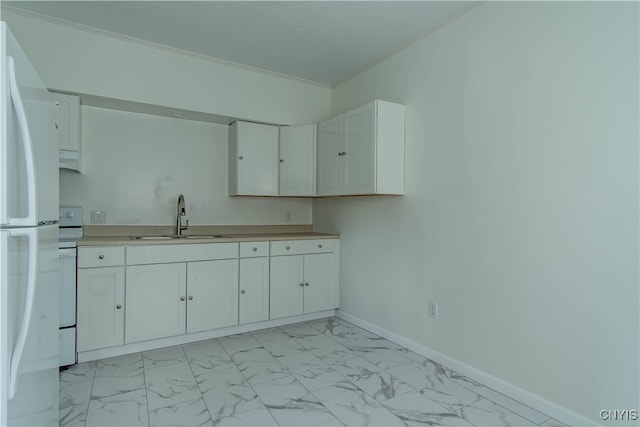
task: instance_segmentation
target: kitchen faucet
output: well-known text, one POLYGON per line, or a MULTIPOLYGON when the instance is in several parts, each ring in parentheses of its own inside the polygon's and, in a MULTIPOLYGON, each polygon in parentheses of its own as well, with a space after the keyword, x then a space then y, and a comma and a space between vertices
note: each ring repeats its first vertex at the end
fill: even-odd
POLYGON ((177 210, 176 229, 176 236, 182 236, 182 231, 187 230, 188 228, 188 219, 185 220, 185 225, 182 224, 183 218, 186 214, 185 203, 184 197, 181 193, 178 198, 177 210))

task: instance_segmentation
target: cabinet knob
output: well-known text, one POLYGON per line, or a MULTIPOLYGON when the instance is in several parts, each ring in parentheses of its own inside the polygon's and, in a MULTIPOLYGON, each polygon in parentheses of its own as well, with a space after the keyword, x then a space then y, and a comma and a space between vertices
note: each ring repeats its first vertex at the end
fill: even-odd
POLYGON ((121 303, 120 305, 119 303, 116 307, 117 309, 121 309, 122 307, 121 303))
POLYGON ((239 158, 238 156, 239 160, 243 160, 243 156, 239 156, 239 158))
POLYGON ((304 283, 300 283, 299 285, 300 287, 304 287, 304 283))
POLYGON ((189 300, 193 300, 193 296, 189 296, 188 298, 189 300))
POLYGON ((105 259, 104 258, 104 255, 100 255, 97 257, 101 260, 105 259))
POLYGON ((281 158, 279 161, 281 162, 279 163, 283 163, 284 161, 285 160, 281 158))
POLYGON ((290 250, 291 247, 290 246, 286 246, 286 250, 290 250))
POLYGON ((306 282, 305 281, 304 286, 308 287, 310 285, 308 284, 310 283, 306 282))
POLYGON ((323 247, 322 244, 318 244, 318 248, 322 248, 323 247))
POLYGON ((252 251, 253 250, 255 252, 258 250, 257 247, 253 247, 252 251))
POLYGON ((59 127, 58 123, 55 123, 55 128, 58 129, 59 129, 59 127))
POLYGON ((345 156, 347 153, 344 151, 342 151, 337 154, 340 156, 345 156))
POLYGON ((240 291, 241 294, 245 294, 245 290, 244 289, 240 291))
POLYGON ((185 297, 183 296, 181 296, 180 299, 180 301, 185 301, 185 297))

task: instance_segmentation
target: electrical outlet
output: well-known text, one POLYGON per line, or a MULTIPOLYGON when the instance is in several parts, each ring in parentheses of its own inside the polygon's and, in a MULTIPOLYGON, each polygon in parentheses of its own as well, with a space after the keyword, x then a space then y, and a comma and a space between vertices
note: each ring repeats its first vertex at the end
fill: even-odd
POLYGON ((91 213, 91 223, 94 224, 106 224, 106 211, 100 210, 92 210, 91 213))
POLYGON ((438 303, 433 301, 428 301, 428 312, 429 316, 435 319, 438 319, 438 303))

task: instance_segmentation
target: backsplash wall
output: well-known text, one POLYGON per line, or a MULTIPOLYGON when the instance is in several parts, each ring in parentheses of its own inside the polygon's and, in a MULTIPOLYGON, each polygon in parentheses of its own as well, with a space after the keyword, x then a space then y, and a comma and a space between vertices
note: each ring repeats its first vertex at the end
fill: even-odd
POLYGON ((106 224, 119 225, 169 225, 175 222, 177 200, 179 193, 185 196, 188 217, 191 225, 241 225, 286 224, 287 211, 292 212, 291 224, 312 224, 312 199, 246 198, 228 198, 228 127, 223 125, 82 106, 82 138, 83 174, 60 170, 60 204, 65 205, 79 205, 84 207, 84 224, 90 224, 92 210, 106 211, 106 224))

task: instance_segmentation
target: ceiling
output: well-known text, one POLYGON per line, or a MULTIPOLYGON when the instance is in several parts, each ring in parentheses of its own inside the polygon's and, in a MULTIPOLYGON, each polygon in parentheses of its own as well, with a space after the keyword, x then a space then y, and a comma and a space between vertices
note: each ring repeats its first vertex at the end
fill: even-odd
POLYGON ((3 1, 3 4, 70 23, 77 24, 173 48, 329 85, 334 85, 361 71, 466 12, 477 5, 478 1, 3 1))

